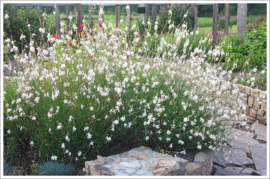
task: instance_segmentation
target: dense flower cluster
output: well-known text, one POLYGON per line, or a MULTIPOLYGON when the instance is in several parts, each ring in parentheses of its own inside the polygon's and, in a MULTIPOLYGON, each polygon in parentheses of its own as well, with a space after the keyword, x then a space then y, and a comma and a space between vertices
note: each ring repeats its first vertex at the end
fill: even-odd
MULTIPOLYGON (((40 157, 49 157, 53 160, 78 160, 93 158, 95 154, 128 139, 134 142, 137 138, 142 139, 145 145, 154 146, 168 150, 181 150, 193 148, 200 149, 219 149, 226 144, 227 137, 236 120, 241 113, 245 106, 240 97, 234 97, 238 92, 237 88, 232 90, 232 95, 227 91, 226 86, 215 74, 228 72, 206 63, 207 52, 203 49, 203 45, 193 48, 186 37, 191 36, 195 39, 199 32, 188 32, 185 27, 174 27, 169 34, 160 35, 161 42, 157 44, 158 54, 151 58, 145 55, 144 51, 151 50, 147 43, 147 38, 143 42, 134 26, 134 40, 129 42, 128 35, 130 29, 122 30, 103 23, 99 24, 92 29, 87 28, 86 24, 79 25, 82 30, 79 37, 72 38, 72 27, 75 32, 79 29, 76 25, 66 28, 65 23, 61 23, 61 36, 48 34, 41 26, 41 32, 48 36, 47 46, 43 48, 34 46, 32 40, 29 45, 34 50, 13 56, 23 68, 23 71, 18 71, 14 77, 6 77, 4 92, 4 118, 5 140, 7 141, 14 137, 21 145, 26 141, 30 142, 32 154, 40 153, 40 157), (178 54, 181 43, 182 53, 178 54), (137 50, 138 43, 142 44, 137 50)), ((206 37, 203 39, 199 39, 200 43, 211 43, 211 39, 206 37)), ((14 47, 9 39, 4 39, 7 44, 14 47)), ((157 39, 158 33, 147 37, 157 39)))

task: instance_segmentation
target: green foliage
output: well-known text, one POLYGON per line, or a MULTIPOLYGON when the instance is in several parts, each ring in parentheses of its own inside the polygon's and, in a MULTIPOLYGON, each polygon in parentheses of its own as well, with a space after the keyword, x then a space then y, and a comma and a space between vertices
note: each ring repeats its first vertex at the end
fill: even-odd
MULTIPOLYGON (((248 10, 247 14, 250 15, 266 15, 267 9, 266 3, 255 4, 253 3, 248 3, 247 6, 247 10, 248 10)), ((199 5, 198 8, 198 17, 212 17, 213 13, 213 5, 199 5)), ((219 9, 223 10, 225 8, 225 4, 219 4, 219 9)), ((229 15, 231 16, 235 16, 237 12, 236 10, 232 12, 233 13, 229 15)), ((237 8, 237 4, 230 4, 230 6, 234 6, 234 8, 237 8)))
POLYGON ((254 73, 250 73, 244 76, 233 76, 230 80, 239 84, 241 84, 245 86, 250 86, 251 88, 255 88, 259 89, 263 91, 266 91, 267 89, 267 71, 263 70, 262 72, 258 73, 259 72, 254 73))
POLYGON ((11 5, 7 4, 4 8, 5 13, 9 14, 10 15, 9 20, 5 19, 4 20, 4 31, 5 36, 10 37, 14 40, 14 44, 18 47, 21 52, 25 45, 29 45, 31 35, 35 43, 36 43, 41 46, 43 40, 40 36, 39 30, 38 32, 39 27, 43 26, 50 31, 51 35, 55 33, 55 23, 53 15, 49 18, 46 18, 48 17, 42 15, 42 12, 37 12, 36 8, 29 8, 29 17, 27 18, 26 16, 24 7, 17 8, 10 13, 10 9, 11 5), (25 39, 21 40, 20 41, 20 37, 22 34, 26 36, 25 39), (30 29, 28 28, 27 24, 30 24, 30 29), (31 34, 30 32, 31 29, 31 34), (32 34, 34 33, 35 35, 32 34))
POLYGON ((9 164, 6 160, 5 158, 4 160, 4 164, 3 169, 4 173, 6 173, 8 175, 13 175, 14 173, 14 169, 15 167, 9 164))
MULTIPOLYGON (((229 8, 229 16, 233 16, 235 13, 236 12, 237 6, 230 5, 229 8)), ((225 26, 225 20, 218 20, 218 30, 224 30, 225 26)), ((237 20, 229 20, 229 24, 228 28, 232 28, 232 26, 237 24, 237 20)), ((217 15, 219 16, 225 16, 225 12, 226 8, 225 6, 222 11, 217 15)))
POLYGON ((266 21, 266 16, 262 15, 258 16, 250 16, 248 19, 246 28, 248 33, 249 32, 250 32, 254 30, 259 30, 260 26, 262 22, 266 21))
POLYGON ((71 175, 75 175, 76 173, 76 169, 74 165, 72 164, 68 164, 60 163, 52 161, 48 161, 50 162, 45 162, 40 165, 37 170, 37 172, 41 175, 71 175))
POLYGON ((195 4, 187 4, 189 5, 181 4, 174 4, 171 8, 170 4, 165 6, 163 11, 160 11, 160 15, 159 22, 160 25, 159 30, 161 32, 168 32, 170 24, 172 23, 175 27, 180 26, 184 23, 187 25, 187 29, 192 30, 194 26, 194 15, 192 12, 194 5, 195 4), (172 12, 172 15, 169 14, 169 10, 173 11, 172 12), (171 23, 168 23, 168 20, 171 19, 171 23))
POLYGON ((254 68, 257 68, 259 70, 263 69, 262 65, 266 62, 267 57, 266 52, 266 24, 267 23, 263 22, 258 30, 254 30, 248 33, 245 40, 242 34, 238 35, 230 35, 226 36, 224 40, 220 42, 220 50, 228 55, 218 56, 218 60, 212 56, 208 57, 210 61, 217 61, 224 62, 223 67, 227 69, 240 70, 250 71, 254 68))

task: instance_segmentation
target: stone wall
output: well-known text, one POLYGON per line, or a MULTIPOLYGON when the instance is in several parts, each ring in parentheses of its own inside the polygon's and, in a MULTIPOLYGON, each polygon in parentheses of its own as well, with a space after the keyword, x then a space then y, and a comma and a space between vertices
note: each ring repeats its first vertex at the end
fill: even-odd
POLYGON ((150 176, 166 176, 189 175, 210 175, 212 170, 213 164, 212 155, 212 151, 202 152, 197 153, 194 157, 194 161, 189 162, 189 161, 178 157, 166 154, 153 151, 149 147, 140 146, 142 147, 135 148, 129 151, 119 154, 106 157, 102 157, 98 155, 96 160, 86 161, 85 164, 86 175, 99 176, 135 176, 139 175, 150 176))
POLYGON ((222 82, 227 88, 229 92, 230 90, 230 94, 232 94, 231 91, 235 88, 239 87, 240 91, 238 94, 236 94, 234 98, 237 99, 238 97, 245 101, 247 105, 247 107, 245 111, 244 112, 245 114, 255 118, 264 123, 267 124, 267 91, 262 91, 257 89, 253 89, 249 87, 241 85, 242 84, 236 84, 229 82, 222 81, 224 82, 222 82))

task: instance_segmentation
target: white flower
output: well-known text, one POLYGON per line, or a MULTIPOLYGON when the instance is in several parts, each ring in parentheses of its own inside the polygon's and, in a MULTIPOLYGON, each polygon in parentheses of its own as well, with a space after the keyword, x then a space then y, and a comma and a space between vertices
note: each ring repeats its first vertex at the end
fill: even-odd
POLYGON ((70 14, 68 18, 69 20, 73 20, 71 19, 73 18, 70 14))
POLYGON ((149 140, 149 136, 146 136, 145 140, 149 140))
POLYGON ((111 141, 111 137, 106 136, 105 138, 107 141, 111 141))
POLYGON ((9 43, 11 41, 10 38, 8 38, 4 41, 7 43, 9 43))
POLYGON ((100 8, 99 15, 103 15, 104 13, 103 8, 100 8))
POLYGON ((167 134, 170 135, 172 133, 168 130, 167 129, 167 134))
POLYGON ((87 130, 89 130, 89 127, 87 125, 85 128, 84 126, 84 131, 87 130))
POLYGON ((125 116, 124 116, 120 118, 121 121, 125 121, 125 116))
POLYGON ((74 125, 72 129, 74 130, 72 131, 76 131, 76 127, 74 125))
POLYGON ((184 14, 184 18, 188 17, 187 16, 187 14, 184 14))
POLYGON ((168 15, 172 15, 172 11, 170 9, 168 13, 170 14, 168 15))
POLYGON ((257 71, 257 69, 255 67, 252 71, 256 73, 257 71))
POLYGON ((177 142, 182 145, 184 144, 184 141, 180 140, 177 142))
POLYGON ((61 123, 57 125, 57 129, 60 130, 58 129, 62 129, 62 124, 61 123))
POLYGON ((87 133, 87 139, 91 139, 92 137, 93 136, 89 133, 87 133))
POLYGON ((6 132, 9 134, 12 132, 9 130, 6 132))
POLYGON ((33 115, 32 120, 36 120, 36 117, 34 116, 33 115))
POLYGON ((172 142, 169 147, 172 148, 173 146, 172 142))
POLYGON ((186 24, 182 24, 182 28, 186 29, 187 27, 187 25, 186 24))
POLYGON ((65 140, 69 142, 70 140, 70 139, 66 134, 65 139, 65 140))
POLYGON ((90 145, 94 145, 94 142, 92 141, 88 144, 90 145))
POLYGON ((21 40, 25 38, 26 36, 22 34, 21 33, 20 40, 21 40))
POLYGON ((30 145, 34 145, 34 142, 32 141, 31 140, 30 145))
POLYGON ((78 153, 78 156, 81 156, 82 152, 80 150, 78 153))
POLYGON ((188 122, 189 120, 186 116, 184 119, 184 122, 188 122))
POLYGON ((63 148, 65 148, 65 144, 63 142, 61 145, 61 148, 65 149, 63 148))
POLYGON ((51 118, 52 116, 52 115, 49 111, 48 113, 48 118, 51 118))
POLYGON ((51 155, 51 159, 56 161, 57 160, 57 156, 53 155, 52 157, 51 155))
POLYGON ((5 19, 8 19, 9 18, 8 14, 5 14, 5 19))
POLYGON ((168 24, 172 23, 171 22, 171 20, 168 20, 168 24))
POLYGON ((200 144, 199 146, 198 144, 197 149, 201 150, 202 146, 200 144))

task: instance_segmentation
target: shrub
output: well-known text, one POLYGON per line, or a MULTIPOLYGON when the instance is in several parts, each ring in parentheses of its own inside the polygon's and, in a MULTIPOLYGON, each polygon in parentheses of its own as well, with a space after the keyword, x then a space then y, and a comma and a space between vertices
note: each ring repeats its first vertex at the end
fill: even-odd
POLYGON ((250 32, 254 30, 259 30, 259 28, 262 22, 266 21, 266 16, 261 15, 259 16, 255 16, 248 18, 250 19, 246 26, 247 32, 250 32))
POLYGON ((41 164, 37 170, 37 172, 41 174, 42 175, 75 175, 76 173, 76 169, 74 165, 72 164, 66 164, 60 163, 53 161, 48 161, 50 162, 45 162, 41 164))
POLYGON ((189 5, 181 4, 174 4, 173 6, 167 5, 164 7, 163 11, 161 10, 159 11, 160 15, 159 24, 161 25, 159 29, 159 31, 164 32, 168 32, 169 29, 170 31, 170 26, 180 26, 184 24, 187 26, 187 29, 192 30, 194 26, 194 15, 193 10, 194 4, 187 4, 189 5), (171 22, 169 23, 168 21, 170 20, 171 22), (172 12, 171 14, 169 13, 172 12))
MULTIPOLYGON (((186 27, 173 27, 168 34, 159 34, 150 35, 149 39, 159 38, 160 42, 154 47, 149 46, 148 38, 141 39, 138 33, 139 29, 135 26, 124 30, 112 28, 109 24, 102 23, 97 25, 90 31, 86 24, 78 36, 72 37, 71 29, 77 32, 78 28, 75 24, 67 29, 65 23, 60 23, 63 29, 62 40, 50 34, 44 33, 48 36, 47 47, 39 47, 38 52, 32 51, 14 56, 23 67, 23 71, 19 71, 14 77, 5 77, 4 88, 4 142, 13 140, 13 152, 24 150, 27 155, 30 151, 31 159, 35 162, 44 161, 49 158, 63 162, 75 162, 77 166, 83 166, 85 161, 96 158, 96 154, 105 155, 117 146, 125 144, 131 146, 145 145, 157 149, 174 150, 197 149, 201 150, 212 149, 218 149, 226 145, 227 135, 241 111, 245 106, 240 97, 236 102, 233 97, 240 89, 234 89, 231 95, 227 93, 225 85, 214 74, 222 70, 205 62, 206 52, 204 44, 208 44, 212 40, 197 33, 187 31, 186 27), (156 48, 157 52, 155 57, 149 57, 148 54, 156 48), (141 50, 138 50, 137 45, 141 45, 141 50), (198 47, 192 46, 193 42, 198 47), (26 146, 27 150, 21 147, 26 146), (10 87, 15 90, 10 91, 10 87)), ((11 44, 5 39, 6 44, 11 44)))
POLYGON ((232 35, 226 36, 220 44, 214 49, 209 51, 209 61, 215 61, 224 62, 223 67, 227 69, 238 70, 242 70, 249 71, 255 68, 259 70, 263 69, 262 65, 265 63, 267 58, 266 53, 266 24, 264 21, 257 32, 256 30, 248 33, 245 40, 242 34, 234 36, 232 35))
POLYGON ((14 169, 15 167, 10 165, 6 160, 5 158, 4 161, 4 165, 3 170, 5 175, 13 175, 14 171, 14 169))
MULTIPOLYGON (((10 37, 11 40, 13 40, 15 45, 19 48, 20 52, 24 49, 25 49, 25 45, 29 46, 30 39, 31 37, 35 44, 36 42, 39 46, 41 45, 43 40, 44 40, 40 35, 39 30, 40 26, 44 26, 51 34, 55 34, 55 25, 54 16, 49 17, 51 18, 46 17, 46 12, 45 12, 41 15, 37 12, 36 8, 29 9, 29 16, 27 19, 25 12, 24 7, 16 8, 13 11, 11 16, 10 12, 8 12, 12 10, 9 9, 10 5, 11 4, 6 4, 4 10, 6 14, 10 15, 9 19, 4 19, 4 32, 5 36, 10 37), (24 34, 25 38, 21 38, 22 34, 24 34), (30 26, 26 25, 30 24, 30 26)), ((10 48, 10 52, 14 53, 14 49, 10 48)))

